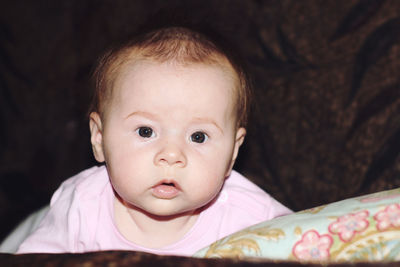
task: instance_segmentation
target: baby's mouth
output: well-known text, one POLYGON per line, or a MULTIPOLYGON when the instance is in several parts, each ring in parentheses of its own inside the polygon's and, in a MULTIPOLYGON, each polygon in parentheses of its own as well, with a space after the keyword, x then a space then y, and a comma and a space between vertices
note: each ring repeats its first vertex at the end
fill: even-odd
POLYGON ((152 193, 156 198, 165 199, 171 199, 175 197, 179 194, 180 190, 180 188, 178 184, 174 181, 161 181, 161 182, 152 187, 152 193))

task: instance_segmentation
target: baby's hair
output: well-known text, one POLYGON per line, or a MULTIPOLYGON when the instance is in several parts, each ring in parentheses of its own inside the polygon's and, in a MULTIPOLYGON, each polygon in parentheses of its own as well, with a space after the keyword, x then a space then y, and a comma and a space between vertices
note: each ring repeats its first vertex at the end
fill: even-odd
POLYGON ((112 94, 113 88, 117 79, 126 66, 138 60, 150 60, 161 63, 170 62, 186 65, 199 63, 232 67, 233 71, 237 74, 238 86, 236 95, 237 127, 245 127, 247 123, 250 105, 251 95, 251 85, 243 64, 238 55, 233 53, 231 47, 227 45, 220 37, 210 32, 206 35, 197 30, 186 27, 174 26, 172 27, 162 27, 145 32, 138 35, 127 42, 112 49, 107 52, 101 57, 94 74, 95 91, 93 100, 90 111, 97 111, 103 118, 105 106, 111 98, 112 94))

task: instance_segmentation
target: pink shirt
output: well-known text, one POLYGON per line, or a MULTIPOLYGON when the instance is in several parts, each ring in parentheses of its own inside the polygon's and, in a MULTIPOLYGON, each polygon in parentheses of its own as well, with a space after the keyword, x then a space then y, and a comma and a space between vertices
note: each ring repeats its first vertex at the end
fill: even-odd
POLYGON ((62 253, 69 252, 73 253, 106 250, 134 250, 163 255, 177 255, 190 256, 200 249, 225 236, 247 227, 275 217, 290 213, 291 211, 278 202, 254 184, 238 173, 234 171, 226 181, 221 192, 213 203, 208 208, 201 212, 196 223, 188 233, 179 241, 159 249, 149 249, 130 242, 121 235, 116 226, 113 219, 113 208, 114 194, 109 179, 106 168, 102 166, 88 169, 65 181, 54 194, 51 200, 50 209, 37 230, 30 235, 21 245, 17 253, 62 253))

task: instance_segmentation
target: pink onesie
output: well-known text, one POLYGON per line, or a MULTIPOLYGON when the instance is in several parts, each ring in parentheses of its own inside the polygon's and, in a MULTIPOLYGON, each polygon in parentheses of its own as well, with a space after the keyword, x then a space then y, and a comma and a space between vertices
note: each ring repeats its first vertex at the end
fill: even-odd
POLYGON ((190 256, 200 249, 225 236, 247 227, 275 217, 291 213, 291 211, 285 207, 243 176, 234 171, 226 181, 221 192, 209 207, 200 213, 197 221, 190 231, 179 241, 162 248, 151 249, 140 246, 125 239, 118 230, 113 219, 113 202, 115 197, 105 166, 88 169, 65 181, 54 194, 51 200, 50 209, 37 230, 30 235, 20 246, 17 253, 72 253, 105 250, 134 250, 163 255, 175 255, 190 256))

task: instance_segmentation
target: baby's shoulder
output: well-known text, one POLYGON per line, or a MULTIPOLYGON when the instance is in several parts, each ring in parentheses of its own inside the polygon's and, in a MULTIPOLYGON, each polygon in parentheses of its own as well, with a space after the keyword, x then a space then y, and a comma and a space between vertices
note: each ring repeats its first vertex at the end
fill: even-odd
POLYGON ((232 170, 231 174, 226 180, 221 192, 221 198, 228 198, 229 202, 234 204, 248 207, 248 204, 255 202, 254 204, 260 204, 257 206, 263 206, 270 202, 271 196, 266 192, 254 183, 236 171, 232 170))
POLYGON ((94 166, 79 173, 65 180, 55 192, 52 197, 51 201, 51 205, 55 202, 64 199, 71 199, 75 198, 84 199, 88 199, 93 197, 97 197, 99 194, 105 187, 109 181, 107 173, 105 166, 94 166))
POLYGON ((217 201, 220 205, 225 206, 225 209, 230 212, 236 212, 253 216, 263 219, 269 219, 283 214, 290 213, 290 211, 261 188, 239 173, 233 170, 232 173, 226 181, 217 201))

